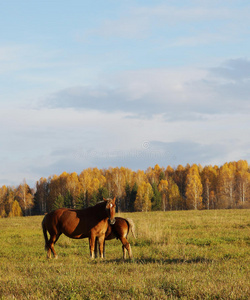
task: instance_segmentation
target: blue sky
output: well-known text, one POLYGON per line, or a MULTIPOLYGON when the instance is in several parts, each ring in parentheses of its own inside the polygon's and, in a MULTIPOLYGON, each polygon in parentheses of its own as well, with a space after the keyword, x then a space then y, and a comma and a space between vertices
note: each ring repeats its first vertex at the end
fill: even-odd
POLYGON ((203 165, 220 165, 226 162, 250 158, 249 130, 250 126, 250 40, 249 1, 76 1, 28 1, 0 1, 0 162, 0 185, 18 185, 24 178, 32 187, 39 178, 66 172, 79 172, 88 167, 108 168, 124 166, 134 170, 147 168, 156 164, 165 167, 199 163, 203 165))

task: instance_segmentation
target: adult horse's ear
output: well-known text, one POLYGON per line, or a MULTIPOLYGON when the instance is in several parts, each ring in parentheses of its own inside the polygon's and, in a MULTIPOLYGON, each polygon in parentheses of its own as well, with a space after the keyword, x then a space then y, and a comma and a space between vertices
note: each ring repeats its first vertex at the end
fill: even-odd
POLYGON ((112 201, 113 205, 115 205, 116 197, 114 197, 112 201))

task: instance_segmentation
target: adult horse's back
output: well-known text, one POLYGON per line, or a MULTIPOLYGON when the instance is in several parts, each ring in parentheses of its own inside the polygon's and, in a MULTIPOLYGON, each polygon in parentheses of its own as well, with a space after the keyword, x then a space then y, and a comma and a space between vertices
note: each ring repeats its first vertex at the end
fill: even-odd
POLYGON ((95 240, 98 239, 99 243, 99 249, 102 259, 103 257, 103 247, 105 236, 108 226, 108 219, 112 225, 115 222, 115 199, 104 199, 104 201, 97 204, 95 206, 79 210, 63 208, 58 209, 47 214, 42 221, 43 232, 45 240, 45 248, 47 251, 47 257, 51 259, 51 250, 55 258, 58 258, 54 248, 54 245, 59 238, 61 234, 64 234, 70 238, 76 239, 89 238, 90 255, 92 259, 94 256, 95 240), (46 235, 48 230, 50 238, 46 235))

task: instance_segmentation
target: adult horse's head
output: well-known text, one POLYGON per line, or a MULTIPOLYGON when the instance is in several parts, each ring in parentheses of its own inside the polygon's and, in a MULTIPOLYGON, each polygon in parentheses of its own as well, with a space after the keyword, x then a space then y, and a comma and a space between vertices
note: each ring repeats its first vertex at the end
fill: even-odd
POLYGON ((109 198, 107 199, 103 198, 103 199, 106 203, 106 211, 107 211, 110 223, 112 226, 115 222, 115 207, 116 207, 115 203, 116 197, 112 198, 114 199, 109 198))

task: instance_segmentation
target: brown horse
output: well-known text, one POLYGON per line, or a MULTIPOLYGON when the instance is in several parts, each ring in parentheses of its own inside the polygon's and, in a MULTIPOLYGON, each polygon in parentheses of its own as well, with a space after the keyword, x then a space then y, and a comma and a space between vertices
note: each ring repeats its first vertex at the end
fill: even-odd
POLYGON ((47 214, 42 221, 43 232, 45 240, 45 248, 47 251, 47 257, 51 259, 51 250, 56 259, 57 255, 54 249, 54 245, 62 233, 71 238, 76 239, 89 238, 90 255, 92 259, 94 256, 95 240, 98 239, 101 258, 103 258, 103 247, 105 236, 105 232, 107 231, 109 224, 108 220, 110 220, 110 224, 114 224, 115 220, 115 199, 103 199, 104 201, 97 204, 95 206, 79 210, 63 208, 58 209, 47 214), (48 231, 50 235, 50 239, 48 239, 47 232, 48 231))
MULTIPOLYGON (((127 239, 128 234, 131 232, 134 237, 135 238, 136 238, 135 233, 135 226, 133 220, 128 218, 129 219, 118 217, 115 218, 115 223, 113 224, 108 224, 108 228, 105 234, 104 249, 104 257, 105 255, 105 242, 106 240, 110 240, 115 238, 120 240, 122 244, 123 254, 123 259, 126 259, 126 250, 128 251, 129 257, 131 260, 132 258, 132 252, 131 247, 127 239)), ((96 240, 95 247, 95 257, 99 256, 98 255, 98 250, 97 252, 98 244, 98 240, 96 240)))

